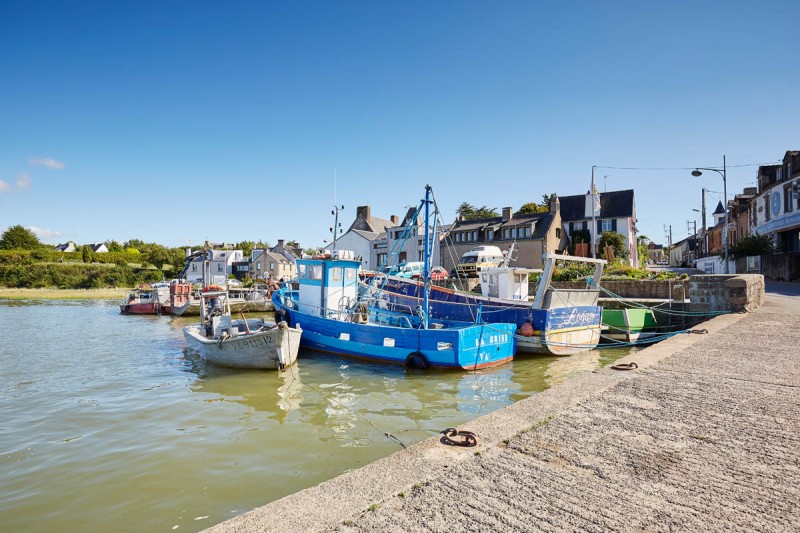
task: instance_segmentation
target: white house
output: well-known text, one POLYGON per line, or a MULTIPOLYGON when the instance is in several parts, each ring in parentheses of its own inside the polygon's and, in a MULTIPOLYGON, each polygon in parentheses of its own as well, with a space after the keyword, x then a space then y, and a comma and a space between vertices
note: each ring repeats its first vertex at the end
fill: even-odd
POLYGON ((62 244, 58 244, 55 248, 56 251, 65 252, 75 252, 77 249, 76 245, 73 241, 69 241, 66 243, 62 244))
POLYGON ((243 261, 243 252, 240 250, 207 250, 206 254, 198 256, 191 261, 187 269, 185 276, 187 280, 192 283, 204 283, 203 267, 204 261, 208 260, 210 280, 204 280, 208 284, 224 285, 229 275, 233 274, 233 263, 243 261))
MULTIPOLYGON (((356 214, 356 218, 347 231, 336 239, 336 250, 352 250, 355 258, 361 261, 361 267, 366 270, 375 270, 381 265, 375 262, 376 255, 374 251, 376 241, 385 237, 387 228, 394 227, 399 223, 398 216, 392 215, 390 220, 371 216, 371 206, 358 206, 356 214)), ((329 251, 333 251, 333 242, 324 247, 329 251)))
POLYGON ((626 190, 598 193, 600 204, 600 208, 595 217, 596 223, 592 225, 592 217, 594 202, 591 194, 568 196, 560 197, 561 204, 560 208, 562 222, 564 230, 571 239, 574 232, 581 229, 589 231, 591 242, 597 244, 603 232, 611 231, 621 234, 625 240, 625 245, 628 251, 630 264, 638 268, 637 234, 634 189, 626 190))

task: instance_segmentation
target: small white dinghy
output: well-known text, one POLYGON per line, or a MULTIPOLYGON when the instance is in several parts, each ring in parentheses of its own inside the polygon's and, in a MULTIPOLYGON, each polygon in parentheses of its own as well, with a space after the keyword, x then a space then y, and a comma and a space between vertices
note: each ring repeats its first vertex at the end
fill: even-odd
POLYGON ((208 286, 201 293, 201 319, 199 324, 187 326, 183 331, 187 346, 198 353, 206 360, 216 365, 235 368, 268 369, 277 369, 282 370, 296 362, 302 330, 290 327, 284 322, 276 324, 259 319, 250 319, 232 320, 227 291, 222 287, 208 286))

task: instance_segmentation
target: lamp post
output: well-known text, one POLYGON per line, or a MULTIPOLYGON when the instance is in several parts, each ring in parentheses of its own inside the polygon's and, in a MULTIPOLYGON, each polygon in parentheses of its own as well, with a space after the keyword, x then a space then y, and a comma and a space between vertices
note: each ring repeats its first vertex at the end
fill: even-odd
POLYGON ((721 175, 723 179, 723 198, 724 220, 724 226, 722 234, 724 253, 724 268, 725 274, 729 274, 729 270, 728 259, 729 255, 728 250, 728 216, 727 193, 726 166, 726 156, 723 154, 723 165, 722 169, 716 168, 697 168, 690 173, 697 178, 702 175, 702 171, 714 171, 721 175))

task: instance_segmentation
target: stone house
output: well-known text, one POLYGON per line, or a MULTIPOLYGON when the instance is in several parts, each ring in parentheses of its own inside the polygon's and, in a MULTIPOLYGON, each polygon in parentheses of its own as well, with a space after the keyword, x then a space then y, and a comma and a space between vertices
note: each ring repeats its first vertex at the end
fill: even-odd
POLYGON ((252 251, 249 266, 249 274, 251 279, 256 280, 261 279, 265 280, 271 277, 277 280, 283 279, 288 280, 296 277, 296 267, 294 262, 286 257, 281 253, 272 250, 256 249, 252 251))
POLYGON ((453 269, 463 254, 480 245, 489 245, 496 246, 506 253, 514 243, 514 252, 509 265, 528 268, 543 268, 543 254, 554 252, 561 253, 569 246, 566 234, 562 229, 562 218, 560 208, 560 199, 554 198, 550 205, 550 209, 547 213, 524 214, 514 214, 511 207, 503 207, 501 216, 476 220, 458 220, 453 223, 443 237, 441 243, 441 265, 449 271, 453 269))

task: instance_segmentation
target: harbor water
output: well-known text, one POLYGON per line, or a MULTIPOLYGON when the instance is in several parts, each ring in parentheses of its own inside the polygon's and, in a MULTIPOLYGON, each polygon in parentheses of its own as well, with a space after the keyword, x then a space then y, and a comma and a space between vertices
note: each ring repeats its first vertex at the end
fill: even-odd
POLYGON ((369 364, 301 350, 297 366, 282 374, 274 371, 235 371, 213 367, 185 350, 181 327, 197 319, 121 315, 115 302, 0 302, 0 514, 3 531, 197 531, 390 454, 406 446, 537 393, 582 372, 587 372, 629 353, 622 349, 598 350, 562 358, 523 355, 508 365, 476 372, 414 371, 397 366, 369 364))

